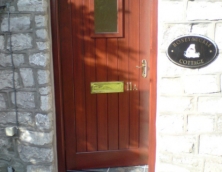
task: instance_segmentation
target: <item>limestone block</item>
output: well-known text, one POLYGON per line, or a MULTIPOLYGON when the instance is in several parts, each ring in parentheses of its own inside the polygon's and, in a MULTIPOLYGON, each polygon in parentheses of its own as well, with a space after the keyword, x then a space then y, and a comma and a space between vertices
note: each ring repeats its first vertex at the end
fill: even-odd
POLYGON ((192 97, 162 97, 164 96, 160 97, 158 104, 159 102, 159 108, 160 112, 177 112, 192 111, 193 109, 194 104, 193 99, 192 97))
POLYGON ((204 163, 204 159, 193 155, 189 156, 191 155, 176 155, 178 156, 174 156, 173 159, 173 163, 176 164, 186 166, 186 167, 190 167, 198 169, 202 169, 202 167, 204 163))
POLYGON ((161 163, 162 162, 172 162, 172 154, 160 152, 158 156, 158 157, 161 163))
POLYGON ((10 31, 14 32, 15 31, 27 31, 31 29, 31 24, 30 15, 24 15, 20 16, 16 16, 10 17, 10 29, 9 31, 8 24, 8 17, 3 18, 1 25, 1 29, 3 32, 10 31))
MULTIPOLYGON (((21 108, 23 108, 32 109, 36 107, 35 104, 35 93, 33 92, 17 92, 17 106, 21 108)), ((15 104, 14 95, 12 92, 11 97, 12 103, 15 104)))
POLYGON ((222 102, 222 98, 220 97, 200 97, 198 100, 198 112, 207 113, 213 114, 218 113, 222 113, 222 109, 221 106, 222 102))
POLYGON ((219 76, 215 75, 192 75, 194 76, 188 75, 190 76, 184 76, 183 78, 183 82, 185 90, 185 93, 190 94, 197 94, 206 93, 204 94, 220 92, 220 84, 219 80, 220 80, 219 76))
POLYGON ((38 83, 41 84, 45 84, 49 83, 50 79, 50 72, 47 70, 39 70, 37 71, 38 77, 37 76, 38 80, 38 83))
POLYGON ((217 58, 212 62, 208 65, 204 67, 200 68, 198 73, 201 74, 209 74, 222 73, 222 67, 221 69, 222 63, 222 54, 219 54, 217 58))
POLYGON ((188 132, 197 133, 210 132, 214 131, 215 121, 215 116, 207 115, 199 115, 193 116, 195 115, 189 115, 188 118, 188 132))
MULTIPOLYGON (((15 124, 16 122, 16 113, 14 112, 0 112, 0 124, 10 124, 8 123, 15 124)), ((31 126, 33 126, 33 123, 32 114, 27 112, 18 112, 18 120, 20 125, 31 126)))
POLYGON ((159 83, 160 87, 160 92, 163 94, 168 94, 172 95, 177 94, 177 95, 179 94, 183 94, 184 92, 183 86, 182 83, 181 78, 177 77, 175 78, 162 78, 159 83))
POLYGON ((222 12, 221 14, 222 8, 222 2, 218 2, 194 1, 188 1, 187 18, 189 20, 215 20, 222 19, 222 12))
POLYGON ((19 12, 20 11, 34 11, 39 12, 46 11, 47 7, 47 1, 45 0, 18 0, 17 4, 19 12))
POLYGON ((51 110, 52 106, 52 97, 50 93, 49 95, 41 96, 41 105, 40 106, 41 110, 46 111, 47 111, 51 110))
POLYGON ((53 172, 53 167, 51 166, 42 166, 32 165, 28 165, 27 168, 27 172, 53 172))
POLYGON ((220 37, 222 34, 222 23, 218 23, 216 24, 215 33, 215 41, 217 44, 219 49, 222 49, 222 39, 221 41, 220 37))
POLYGON ((182 35, 190 33, 190 31, 191 25, 189 24, 165 24, 162 29, 162 36, 160 34, 160 38, 161 36, 162 38, 162 42, 160 42, 160 47, 162 51, 166 51, 167 48, 172 41, 178 37, 182 35))
POLYGON ((52 142, 53 134, 52 132, 48 133, 44 132, 43 134, 43 132, 39 132, 29 131, 23 128, 19 128, 20 132, 19 139, 23 142, 29 143, 35 145, 39 145, 43 146, 44 145, 51 144, 52 142))
MULTIPOLYGON (((32 38, 30 34, 13 34, 11 37, 11 41, 12 49, 13 51, 20 50, 24 50, 29 49, 33 47, 32 42, 32 38)), ((8 37, 7 44, 7 49, 10 49, 10 41, 8 40, 10 40, 8 37)))
POLYGON ((51 93, 51 87, 49 86, 45 86, 47 87, 43 87, 39 88, 39 93, 42 95, 47 95, 51 93))
MULTIPOLYGON (((13 87, 13 71, 11 70, 0 70, 0 89, 14 88, 13 87)), ((18 88, 20 87, 19 81, 19 77, 17 72, 16 71, 14 75, 15 83, 15 87, 18 88)))
POLYGON ((164 151, 174 153, 193 153, 195 148, 195 146, 196 138, 192 136, 161 136, 158 142, 162 144, 159 144, 159 149, 160 151, 164 151))
POLYGON ((34 86, 34 79, 33 72, 31 68, 20 68, 20 72, 22 79, 22 80, 24 87, 30 87, 34 86))
POLYGON ((208 24, 195 24, 196 25, 193 25, 191 34, 192 33, 193 34, 197 34, 201 35, 208 36, 208 31, 211 29, 209 27, 211 26, 208 24))
POLYGON ((207 162, 205 163, 204 172, 221 172, 222 170, 222 164, 216 163, 209 163, 207 162))
POLYGON ((157 122, 157 127, 160 133, 180 133, 184 131, 184 116, 180 115, 160 115, 157 122))
POLYGON ((6 100, 4 94, 0 93, 0 109, 5 109, 6 107, 6 100))
POLYGON ((36 42, 37 46, 39 50, 45 50, 49 49, 49 43, 47 42, 36 42))
POLYGON ((33 54, 29 56, 29 61, 31 65, 46 67, 48 65, 49 61, 49 55, 50 54, 41 52, 39 53, 33 54))
POLYGON ((1 137, 0 140, 0 149, 8 149, 12 147, 12 143, 10 139, 7 137, 1 137))
POLYGON ((51 129, 52 125, 52 115, 51 113, 47 114, 42 114, 39 113, 35 116, 36 126, 39 128, 37 129, 44 130, 46 129, 47 130, 51 129))
POLYGON ((219 116, 217 120, 217 130, 222 131, 222 116, 219 116))
MULTIPOLYGON (((12 66, 11 54, 10 56, 10 54, 6 54, 0 53, 0 66, 5 67, 12 66)), ((12 57, 13 57, 14 65, 17 67, 25 63, 24 56, 23 54, 13 54, 12 57)))
POLYGON ((5 45, 4 47, 4 45, 5 41, 4 36, 0 35, 0 50, 4 50, 5 45))
POLYGON ((200 138, 200 145, 199 150, 200 154, 213 155, 218 156, 222 156, 222 149, 221 145, 222 141, 222 135, 220 134, 213 134, 209 135, 201 135, 200 138))
MULTIPOLYGON (((191 172, 189 168, 183 167, 176 165, 164 163, 159 163, 161 164, 157 164, 156 168, 156 172, 191 172)), ((193 170, 192 172, 194 172, 193 170)))
POLYGON ((37 38, 41 39, 45 39, 44 40, 48 38, 48 34, 46 29, 38 29, 40 30, 36 30, 36 32, 37 38))
POLYGON ((25 162, 30 162, 34 164, 37 163, 48 163, 52 162, 54 157, 53 153, 53 149, 51 148, 40 148, 28 146, 22 145, 18 145, 18 152, 21 159, 25 162))
POLYGON ((46 27, 47 25, 47 16, 43 15, 39 15, 35 16, 35 19, 36 27, 46 27))
POLYGON ((160 21, 170 22, 183 21, 185 18, 185 3, 182 1, 178 1, 179 0, 175 1, 160 1, 159 6, 160 15, 159 17, 160 21))

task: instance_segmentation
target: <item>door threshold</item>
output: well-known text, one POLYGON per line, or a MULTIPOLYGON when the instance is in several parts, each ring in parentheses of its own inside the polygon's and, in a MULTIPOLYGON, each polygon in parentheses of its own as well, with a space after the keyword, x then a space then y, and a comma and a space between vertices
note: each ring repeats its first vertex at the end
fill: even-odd
POLYGON ((75 170, 69 170, 66 172, 148 172, 148 165, 143 165, 145 166, 139 166, 123 167, 107 168, 95 169, 75 170))

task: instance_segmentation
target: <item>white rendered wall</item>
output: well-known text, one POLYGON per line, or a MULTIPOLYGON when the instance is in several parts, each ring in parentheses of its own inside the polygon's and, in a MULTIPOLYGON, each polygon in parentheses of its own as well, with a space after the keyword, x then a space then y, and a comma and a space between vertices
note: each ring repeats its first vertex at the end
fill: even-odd
POLYGON ((207 66, 199 69, 191 69, 180 67, 169 61, 165 53, 168 45, 172 40, 182 35, 191 33, 203 35, 208 37, 216 42, 221 52, 222 46, 222 0, 159 0, 158 15, 159 15, 158 46, 158 90, 157 113, 157 141, 156 172, 222 172, 222 94, 221 90, 222 82, 222 54, 220 53, 216 60, 211 63, 207 66))

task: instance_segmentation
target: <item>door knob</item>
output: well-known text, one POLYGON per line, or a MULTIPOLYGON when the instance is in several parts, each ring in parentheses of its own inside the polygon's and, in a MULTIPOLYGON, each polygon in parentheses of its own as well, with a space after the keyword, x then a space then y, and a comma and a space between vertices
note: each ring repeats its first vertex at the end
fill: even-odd
POLYGON ((140 66, 136 66, 136 68, 140 68, 138 69, 142 68, 142 77, 146 78, 147 76, 147 62, 144 58, 142 61, 142 65, 140 66))

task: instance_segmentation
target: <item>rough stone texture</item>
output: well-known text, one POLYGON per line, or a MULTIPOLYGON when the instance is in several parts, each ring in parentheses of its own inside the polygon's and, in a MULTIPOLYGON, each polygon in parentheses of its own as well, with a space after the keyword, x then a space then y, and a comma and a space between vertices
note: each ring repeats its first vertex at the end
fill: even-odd
POLYGON ((159 128, 159 132, 162 133, 182 133, 184 130, 184 117, 181 115, 163 115, 159 116, 158 124, 159 128))
POLYGON ((35 19, 36 27, 46 27, 47 25, 47 16, 39 15, 35 16, 35 19))
POLYGON ((5 109, 6 107, 6 102, 4 94, 0 93, 0 109, 5 109))
MULTIPOLYGON (((10 54, 6 54, 0 53, 0 66, 5 67, 12 66, 11 54, 10 56, 10 54)), ((13 57, 14 65, 17 67, 25 63, 24 56, 23 54, 13 54, 12 57, 13 57)))
POLYGON ((185 90, 185 93, 190 94, 207 93, 211 93, 220 92, 220 89, 219 76, 213 75, 194 75, 192 76, 187 76, 183 77, 183 82, 185 90))
POLYGON ((44 29, 40 29, 36 31, 37 38, 41 39, 45 39, 44 40, 48 38, 48 34, 46 30, 44 29))
MULTIPOLYGON (((33 47, 32 42, 32 38, 30 34, 13 34, 11 37, 11 41, 12 49, 13 51, 20 50, 24 50, 29 49, 33 47)), ((8 38, 7 45, 7 49, 11 49, 9 48, 10 46, 10 42, 8 38)))
POLYGON ((210 114, 218 113, 222 113, 222 109, 221 106, 222 102, 222 98, 220 97, 200 97, 198 103, 198 111, 204 113, 212 113, 210 114))
MULTIPOLYGON (((35 104, 35 93, 33 92, 17 92, 17 106, 23 108, 31 109, 36 107, 35 104)), ((14 95, 15 94, 11 94, 11 99, 13 104, 15 104, 14 95)))
POLYGON ((4 36, 0 35, 0 50, 4 50, 5 47, 4 46, 5 41, 4 36))
POLYGON ((39 88, 39 91, 41 95, 47 95, 51 93, 51 87, 47 86, 48 87, 43 87, 39 88))
POLYGON ((183 94, 184 92, 183 86, 181 80, 180 82, 181 78, 162 78, 160 85, 160 89, 162 94, 171 94, 169 95, 176 94, 183 94))
POLYGON ((222 164, 216 163, 205 163, 204 172, 221 172, 222 170, 222 164))
POLYGON ((159 10, 164 11, 166 12, 161 14, 163 15, 159 17, 163 21, 168 21, 173 22, 171 21, 176 21, 180 20, 178 21, 184 20, 185 16, 184 10, 185 6, 184 2, 182 1, 175 0, 175 1, 171 2, 173 1, 162 1, 159 6, 159 10))
POLYGON ((200 154, 213 155, 218 156, 222 156, 222 149, 221 145, 222 141, 222 135, 220 134, 213 134, 209 135, 201 135, 200 138, 200 146, 199 150, 200 154))
MULTIPOLYGON (((31 126, 33 126, 34 120, 33 122, 32 115, 33 114, 26 112, 18 112, 18 120, 20 125, 31 126)), ((8 123, 15 124, 16 122, 16 113, 14 112, 0 112, 0 124, 10 124, 8 123)))
POLYGON ((27 172, 53 172, 53 167, 51 166, 40 166, 30 165, 28 166, 27 167, 27 172))
POLYGON ((222 33, 222 23, 218 23, 216 24, 215 35, 215 41, 217 44, 219 49, 222 49, 222 41, 219 37, 222 33))
POLYGON ((161 144, 159 148, 161 150, 159 151, 164 151, 174 153, 193 153, 195 149, 196 138, 192 136, 162 136, 160 140, 158 140, 165 144, 161 144))
POLYGON ((201 170, 202 166, 203 166, 204 162, 203 158, 199 158, 199 157, 194 155, 188 156, 184 155, 180 155, 178 156, 174 156, 173 159, 173 163, 181 165, 184 165, 188 167, 191 167, 201 170))
POLYGON ((52 96, 51 95, 47 95, 45 96, 41 96, 41 110, 46 111, 47 111, 51 110, 52 106, 52 96))
POLYGON ((45 50, 49 49, 49 43, 47 42, 36 42, 37 44, 38 49, 41 50, 45 50))
POLYGON ((50 72, 47 70, 39 70, 37 71, 38 77, 38 83, 41 84, 48 84, 50 80, 50 72))
MULTIPOLYGON (((0 89, 13 88, 13 81, 12 83, 13 75, 13 71, 11 70, 0 70, 0 89)), ((16 88, 18 88, 19 87, 18 74, 16 71, 14 74, 15 84, 16 88)))
POLYGON ((21 159, 25 162, 30 162, 35 164, 36 163, 49 163, 53 161, 53 150, 50 148, 40 148, 28 146, 20 145, 18 147, 18 151, 21 159))
MULTIPOLYGON (((10 31, 26 31, 31 29, 31 26, 30 15, 26 15, 22 16, 16 16, 10 17, 10 31)), ((5 32, 8 31, 9 31, 8 28, 8 18, 6 17, 7 18, 3 18, 3 20, 1 24, 1 31, 5 32)))
POLYGON ((215 121, 215 116, 208 115, 202 116, 204 115, 199 116, 189 115, 188 118, 188 132, 202 133, 206 132, 210 132, 214 131, 215 121))
POLYGON ((33 72, 31 68, 20 68, 20 72, 22 79, 22 80, 24 87, 30 87, 34 86, 34 79, 33 72))
POLYGON ((219 116, 217 120, 217 130, 222 131, 222 116, 219 116))
POLYGON ((187 18, 187 20, 205 20, 203 19, 211 20, 215 20, 222 19, 222 13, 221 15, 222 7, 222 2, 215 2, 197 1, 188 1, 187 18))
POLYGON ((49 54, 45 53, 41 53, 43 52, 39 53, 33 54, 29 57, 30 64, 33 65, 45 67, 48 65, 49 61, 49 54))
POLYGON ((177 112, 192 111, 193 109, 193 98, 191 97, 160 97, 159 102, 159 110, 162 112, 177 112))
POLYGON ((162 163, 158 165, 156 171, 159 172, 192 172, 188 169, 185 168, 187 167, 183 167, 175 165, 163 163, 162 163))
POLYGON ((19 139, 23 142, 29 143, 35 145, 39 145, 43 146, 44 145, 51 144, 52 142, 53 133, 52 132, 48 133, 40 132, 29 131, 23 128, 22 130, 20 127, 20 132, 19 139))
POLYGON ((21 11, 34 11, 39 12, 46 11, 47 5, 47 4, 46 0, 18 0, 17 6, 18 4, 18 10, 21 11))
POLYGON ((50 113, 47 115, 38 113, 35 117, 36 122, 36 126, 37 126, 39 130, 46 130, 44 129, 48 130, 51 129, 52 123, 52 114, 50 113))

